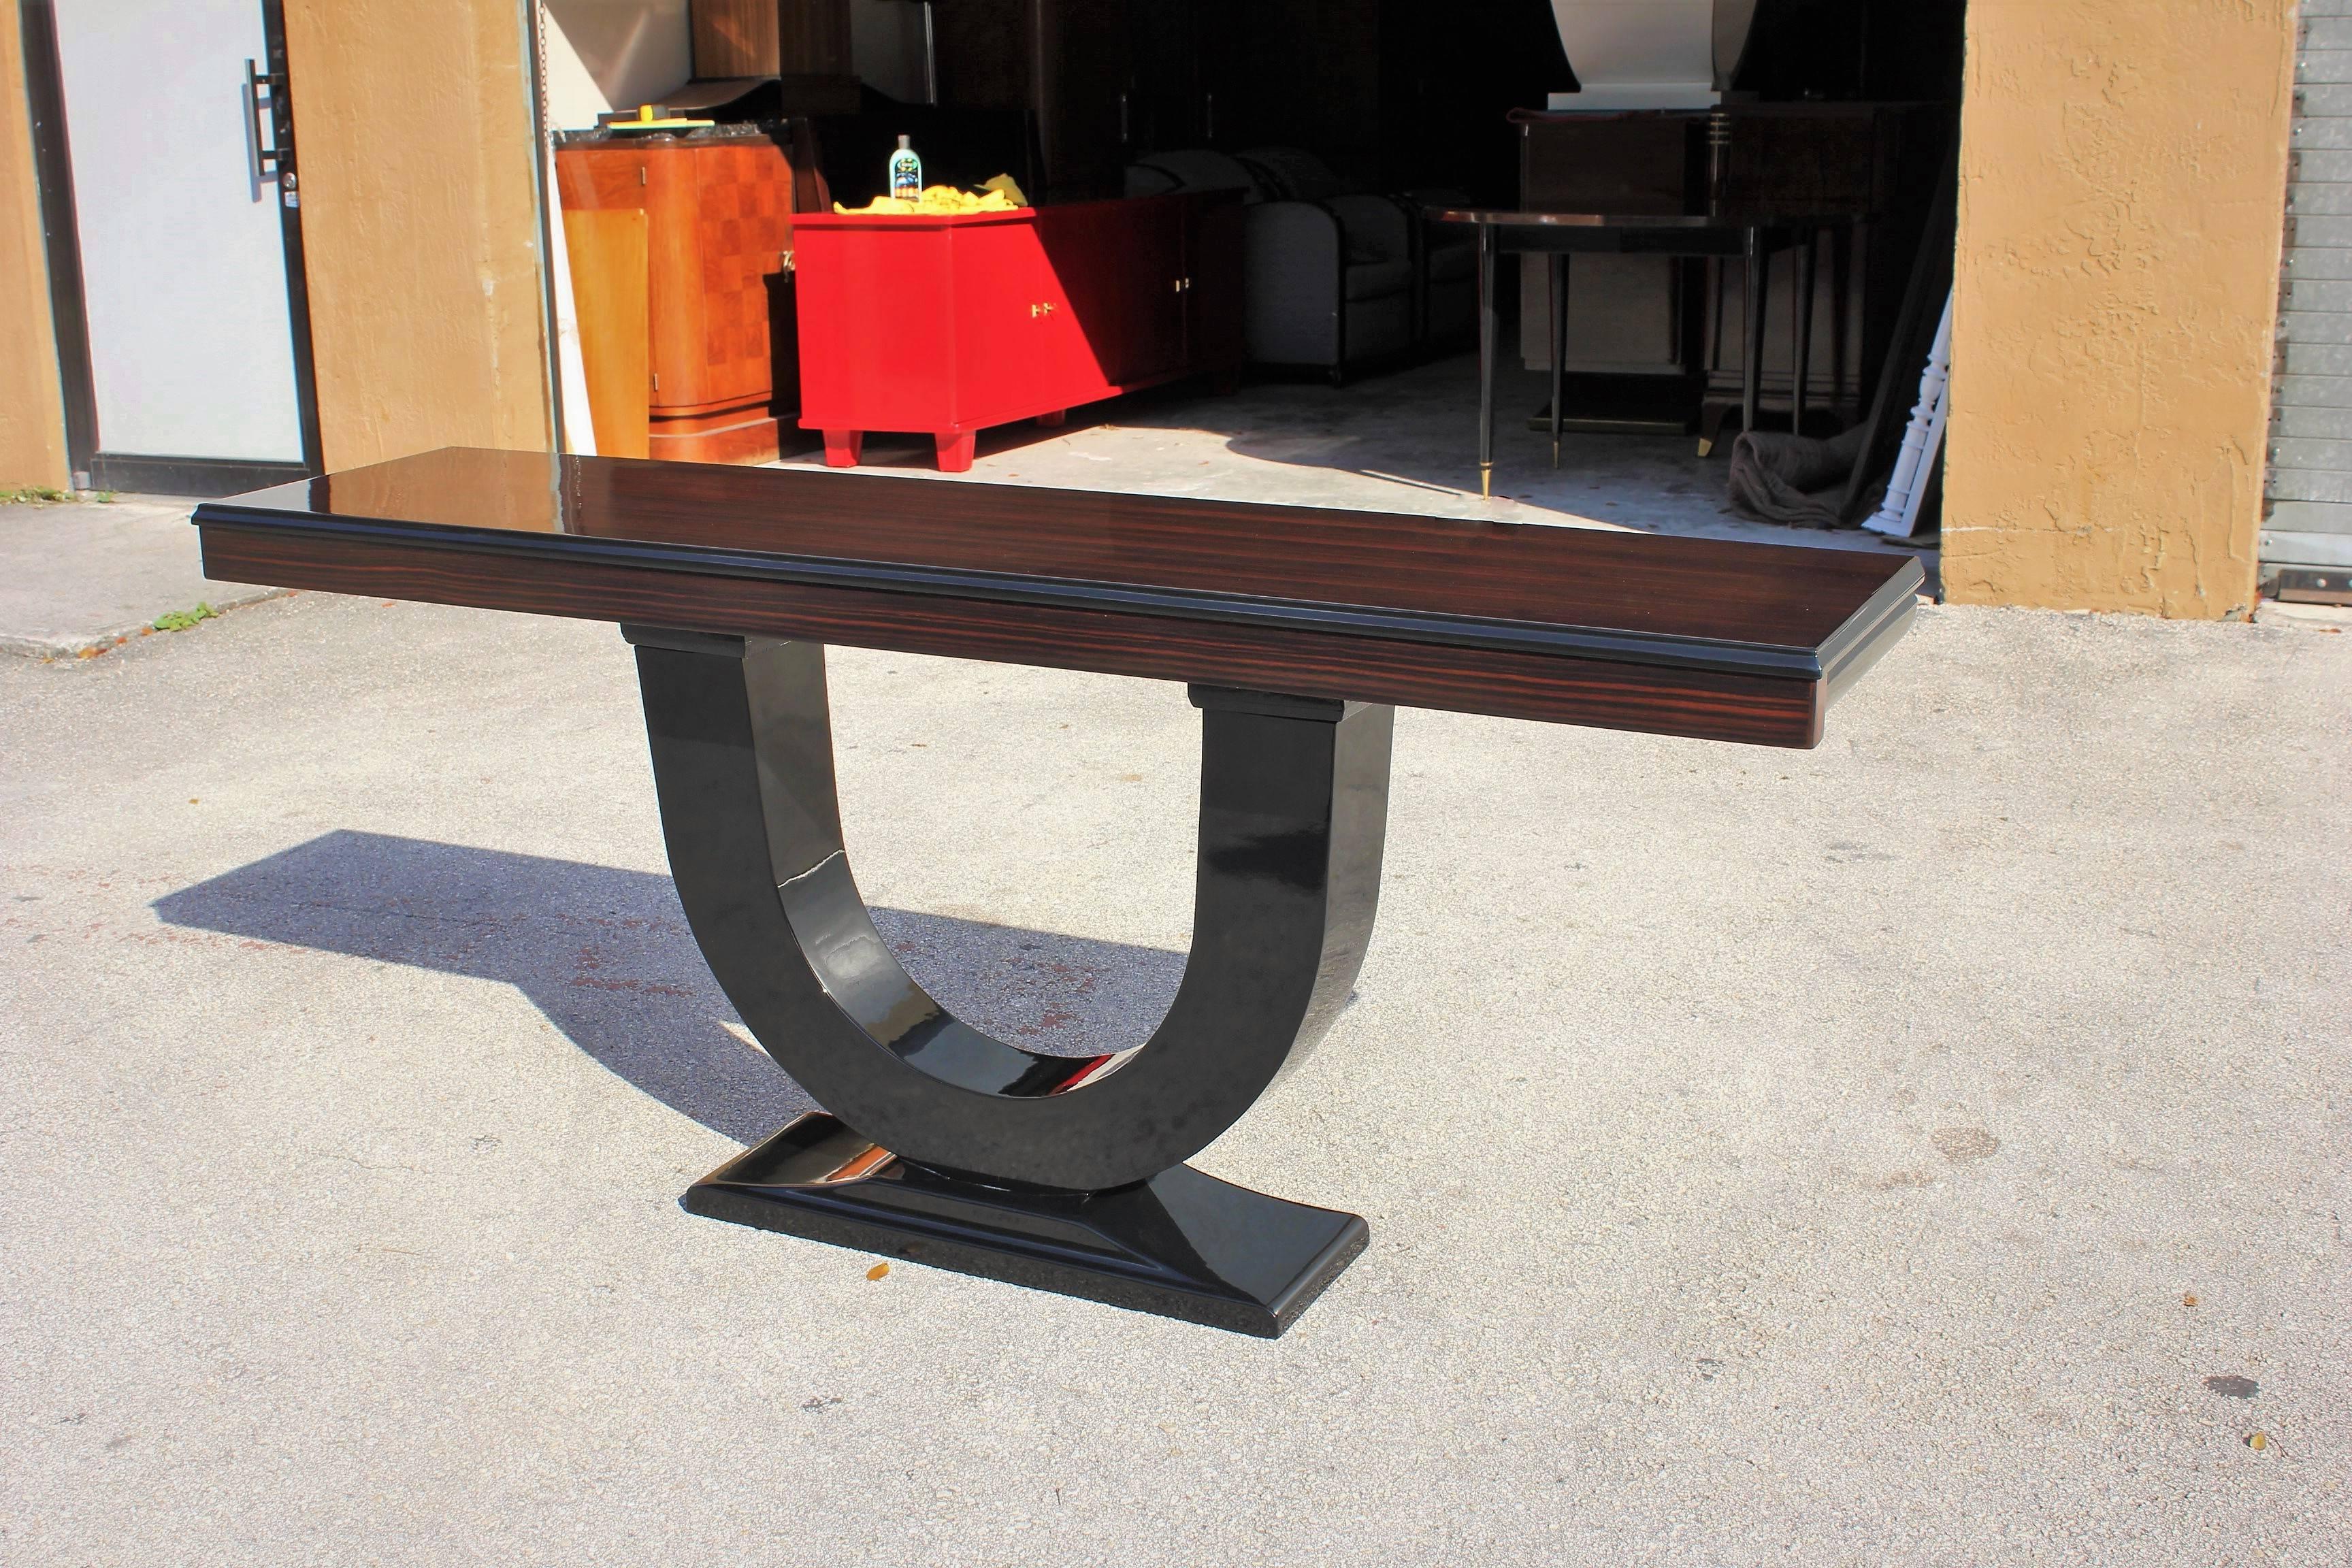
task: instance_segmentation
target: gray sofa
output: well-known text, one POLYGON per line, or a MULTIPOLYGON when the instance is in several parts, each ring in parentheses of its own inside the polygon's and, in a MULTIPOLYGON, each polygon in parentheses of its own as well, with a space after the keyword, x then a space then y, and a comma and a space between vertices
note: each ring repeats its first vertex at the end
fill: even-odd
POLYGON ((1127 170, 1126 194, 1141 196, 1180 190, 1236 189, 1244 193, 1245 328, 1249 359, 1265 366, 1319 368, 1336 383, 1364 363, 1400 357, 1439 335, 1459 334, 1475 318, 1475 268, 1453 253, 1463 248, 1440 233, 1436 247, 1414 206, 1391 197, 1349 191, 1315 155, 1296 149, 1266 148, 1234 155, 1205 150, 1154 153, 1139 159, 1127 170))

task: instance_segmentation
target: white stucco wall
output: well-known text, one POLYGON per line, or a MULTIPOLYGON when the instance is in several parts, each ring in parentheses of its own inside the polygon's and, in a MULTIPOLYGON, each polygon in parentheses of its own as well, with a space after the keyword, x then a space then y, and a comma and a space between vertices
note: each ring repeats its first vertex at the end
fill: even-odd
POLYGON ((600 112, 656 100, 693 76, 688 0, 542 0, 546 18, 547 106, 550 125, 562 130, 593 126, 600 112))

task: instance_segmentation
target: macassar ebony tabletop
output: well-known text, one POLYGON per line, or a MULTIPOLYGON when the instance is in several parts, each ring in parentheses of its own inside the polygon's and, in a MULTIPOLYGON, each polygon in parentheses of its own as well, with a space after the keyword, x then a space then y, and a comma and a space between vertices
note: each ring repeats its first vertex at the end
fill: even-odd
POLYGON ((1906 626, 1923 574, 1910 558, 1524 524, 920 479, 451 449, 310 479, 199 509, 207 569, 239 580, 758 637, 794 638, 1775 745, 1815 745, 1828 705, 1906 626))
POLYGON ((695 1184, 683 1201, 691 1212, 1247 1332, 1278 1335, 1366 1244, 1360 1218, 1235 1188, 1185 1165, 1315 1045, 1346 1000, 1374 923, 1394 704, 1746 742, 1813 746, 1829 706, 1908 626, 1923 574, 1916 559, 1578 529, 872 476, 448 449, 203 504, 194 512, 209 575, 301 588, 614 621, 635 647, 657 797, 678 897, 711 969, 753 1036, 822 1107, 695 1184), (1093 1056, 1045 1056, 992 1039, 958 1020, 907 975, 875 929, 850 871, 838 821, 824 665, 825 643, 1183 680, 1203 718, 1203 758, 1192 951, 1169 1015, 1144 1046, 1093 1056))

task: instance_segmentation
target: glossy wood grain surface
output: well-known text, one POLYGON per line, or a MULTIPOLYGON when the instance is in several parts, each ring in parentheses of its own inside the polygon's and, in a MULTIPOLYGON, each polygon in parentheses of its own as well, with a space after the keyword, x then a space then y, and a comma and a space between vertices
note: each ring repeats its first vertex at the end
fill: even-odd
POLYGON ((1921 573, 1916 560, 1870 552, 1752 545, 1608 531, 975 483, 449 449, 204 505, 195 512, 211 575, 299 587, 1026 663, 1771 744, 1815 744, 1829 698, 1905 629, 1921 573))

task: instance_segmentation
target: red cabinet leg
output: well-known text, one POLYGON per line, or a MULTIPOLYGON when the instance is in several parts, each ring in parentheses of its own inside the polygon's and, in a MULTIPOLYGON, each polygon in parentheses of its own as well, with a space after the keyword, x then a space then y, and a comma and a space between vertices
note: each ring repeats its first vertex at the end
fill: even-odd
POLYGON ((938 470, 946 473, 968 472, 972 466, 976 448, 976 430, 952 434, 941 433, 936 437, 938 470))
POLYGON ((1036 416, 1034 422, 1040 427, 1053 428, 1064 426, 1066 418, 1066 409, 1057 409, 1036 416))
POLYGON ((861 459, 864 431, 826 429, 823 433, 826 466, 837 468, 857 467, 861 459))

